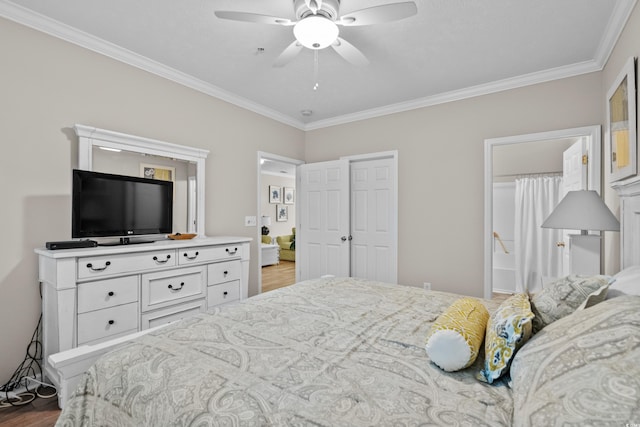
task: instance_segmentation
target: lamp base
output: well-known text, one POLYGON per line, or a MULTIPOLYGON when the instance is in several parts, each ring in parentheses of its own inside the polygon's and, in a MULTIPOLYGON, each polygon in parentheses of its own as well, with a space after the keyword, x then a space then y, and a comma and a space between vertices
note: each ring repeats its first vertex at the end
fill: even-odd
POLYGON ((268 235, 270 231, 268 227, 266 226, 262 226, 262 230, 261 231, 262 235, 268 235))
POLYGON ((601 236, 597 235, 590 235, 570 235, 570 271, 572 274, 587 275, 595 275, 600 274, 601 256, 600 258, 601 240, 601 236))

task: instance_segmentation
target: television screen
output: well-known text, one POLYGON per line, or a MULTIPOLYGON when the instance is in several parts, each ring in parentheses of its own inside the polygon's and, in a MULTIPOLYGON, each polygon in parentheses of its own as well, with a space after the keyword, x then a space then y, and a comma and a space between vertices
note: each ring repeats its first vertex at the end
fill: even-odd
POLYGON ((76 238, 129 236, 151 234, 168 234, 172 232, 173 205, 173 182, 79 170, 73 170, 72 217, 72 237, 76 238))

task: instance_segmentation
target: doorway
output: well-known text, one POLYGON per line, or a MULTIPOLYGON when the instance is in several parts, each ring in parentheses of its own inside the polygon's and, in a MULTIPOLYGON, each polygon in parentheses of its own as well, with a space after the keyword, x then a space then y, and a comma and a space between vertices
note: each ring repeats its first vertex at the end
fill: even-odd
MULTIPOLYGON (((515 178, 528 176, 532 178, 557 175, 562 173, 564 167, 562 153, 577 141, 583 141, 588 155, 586 188, 600 192, 600 169, 601 165, 600 154, 600 126, 586 127, 492 139, 485 140, 485 199, 484 256, 485 261, 484 290, 485 298, 491 298, 493 291, 512 292, 517 291, 514 284, 515 274, 515 259, 518 253, 514 245, 514 237, 507 230, 513 230, 513 223, 509 224, 511 218, 522 214, 513 207, 508 205, 515 202, 515 178), (504 226, 499 230, 499 223, 504 226)), ((554 256, 564 256, 563 251, 557 250, 554 256)), ((551 252, 551 245, 548 241, 545 245, 551 252)))
POLYGON ((297 214, 296 191, 296 167, 305 162, 298 160, 263 152, 258 152, 258 200, 257 230, 258 260, 260 265, 259 288, 261 293, 293 284, 296 280, 295 269, 295 227, 297 214))

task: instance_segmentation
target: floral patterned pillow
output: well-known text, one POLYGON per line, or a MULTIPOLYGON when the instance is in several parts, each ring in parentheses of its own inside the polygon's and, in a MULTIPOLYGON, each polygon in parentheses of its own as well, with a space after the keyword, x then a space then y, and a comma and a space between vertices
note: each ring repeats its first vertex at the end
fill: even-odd
POLYGON ((486 330, 485 343, 485 360, 483 369, 478 373, 477 378, 491 384, 508 371, 511 362, 517 350, 530 338, 532 328, 531 323, 534 316, 532 312, 528 296, 524 294, 515 294, 503 302, 500 306, 491 316, 486 330))
POLYGON ((539 293, 532 296, 531 300, 532 310, 536 317, 533 321, 533 331, 536 333, 546 326, 574 312, 587 301, 591 303, 585 307, 599 303, 598 298, 591 297, 592 292, 602 296, 599 300, 603 300, 611 278, 603 275, 589 276, 570 275, 547 284, 539 293))

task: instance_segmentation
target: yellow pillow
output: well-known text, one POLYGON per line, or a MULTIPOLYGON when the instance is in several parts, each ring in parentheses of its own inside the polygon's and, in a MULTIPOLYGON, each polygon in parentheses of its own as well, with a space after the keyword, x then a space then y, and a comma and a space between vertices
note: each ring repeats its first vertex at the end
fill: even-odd
POLYGON ((444 370, 449 372, 463 369, 471 365, 476 359, 483 340, 489 315, 488 311, 480 301, 474 298, 463 298, 456 301, 439 316, 433 324, 430 331, 425 349, 431 361, 444 370))

